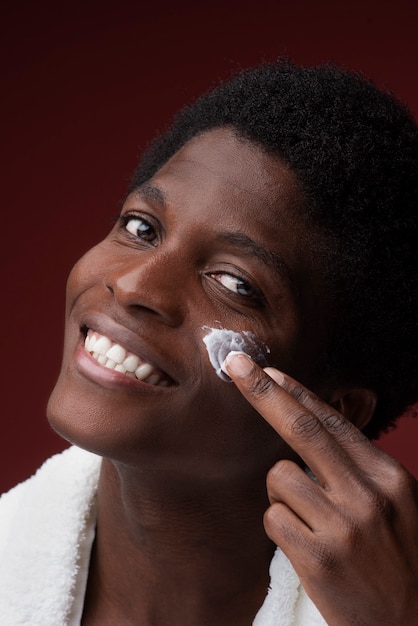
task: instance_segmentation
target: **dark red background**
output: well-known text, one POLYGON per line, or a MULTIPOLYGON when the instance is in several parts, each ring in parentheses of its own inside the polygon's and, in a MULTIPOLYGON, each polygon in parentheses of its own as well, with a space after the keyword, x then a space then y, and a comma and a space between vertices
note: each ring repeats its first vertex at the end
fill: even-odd
MULTIPOLYGON (((1 142, 3 146, 2 169, 1 287, 2 299, 2 421, 0 445, 0 492, 32 473, 45 457, 67 445, 51 432, 45 420, 45 405, 59 367, 62 339, 65 277, 74 261, 108 231, 139 153, 157 129, 164 128, 174 111, 222 77, 229 76, 233 70, 284 55, 304 64, 333 60, 349 68, 362 71, 395 92, 418 114, 417 56, 418 48, 417 25, 418 5, 414 0, 334 2, 321 0, 275 1, 213 0, 209 2, 68 3, 63 9, 58 2, 21 2, 2 9, 1 32, 2 125, 1 142)), ((418 422, 405 417, 397 431, 381 440, 382 447, 401 460, 418 476, 418 462, 415 452, 418 422)))

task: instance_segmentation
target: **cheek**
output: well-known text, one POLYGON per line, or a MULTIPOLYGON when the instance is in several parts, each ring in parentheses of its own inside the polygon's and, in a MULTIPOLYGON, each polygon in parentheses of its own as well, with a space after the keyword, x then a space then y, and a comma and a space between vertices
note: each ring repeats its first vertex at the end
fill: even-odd
POLYGON ((102 280, 104 276, 104 272, 106 265, 105 260, 106 256, 103 249, 104 245, 102 242, 91 249, 81 257, 77 263, 73 267, 68 277, 66 290, 67 302, 67 313, 75 300, 85 291, 90 287, 96 284, 102 280))

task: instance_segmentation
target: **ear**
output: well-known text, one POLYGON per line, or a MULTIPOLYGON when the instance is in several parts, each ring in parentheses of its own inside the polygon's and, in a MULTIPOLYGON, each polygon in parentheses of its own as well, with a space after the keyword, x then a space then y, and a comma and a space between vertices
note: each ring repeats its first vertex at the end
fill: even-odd
POLYGON ((329 404, 335 408, 357 427, 361 430, 367 425, 373 416, 377 402, 377 394, 372 390, 365 388, 349 388, 343 389, 339 388, 332 393, 329 404))

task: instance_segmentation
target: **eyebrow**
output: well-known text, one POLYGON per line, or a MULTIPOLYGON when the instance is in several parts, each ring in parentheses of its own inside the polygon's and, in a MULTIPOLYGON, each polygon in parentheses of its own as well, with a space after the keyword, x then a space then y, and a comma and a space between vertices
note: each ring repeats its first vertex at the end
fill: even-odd
POLYGON ((247 254, 251 254, 258 258, 270 271, 273 269, 277 273, 294 289, 295 287, 292 275, 289 267, 281 256, 259 244, 247 235, 243 233, 228 231, 220 234, 218 238, 223 242, 232 245, 236 248, 238 248, 247 254))
POLYGON ((136 195, 152 202, 155 202, 160 205, 161 208, 165 209, 167 205, 166 196, 162 189, 159 187, 146 182, 137 189, 135 195, 136 195))
MULTIPOLYGON (((270 271, 273 270, 295 291, 296 287, 289 267, 281 256, 261 245, 247 235, 241 232, 229 231, 218 234, 218 240, 222 242, 234 246, 247 254, 252 254, 264 264, 270 271)), ((136 194, 141 197, 152 202, 157 202, 161 208, 166 209, 167 205, 167 200, 164 191, 159 187, 147 181, 136 190, 136 194)))

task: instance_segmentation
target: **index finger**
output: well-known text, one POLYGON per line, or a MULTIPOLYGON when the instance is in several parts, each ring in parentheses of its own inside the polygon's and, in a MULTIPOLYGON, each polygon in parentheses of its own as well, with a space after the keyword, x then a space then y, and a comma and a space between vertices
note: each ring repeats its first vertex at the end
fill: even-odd
POLYGON ((344 465, 348 471, 354 471, 353 460, 366 459, 370 470, 371 458, 370 451, 371 445, 367 438, 343 416, 301 385, 295 383, 291 393, 289 381, 280 371, 269 368, 270 376, 243 353, 231 353, 227 358, 224 366, 228 374, 244 396, 252 405, 288 444, 306 463, 322 483, 330 483, 334 480, 341 481, 344 465))

